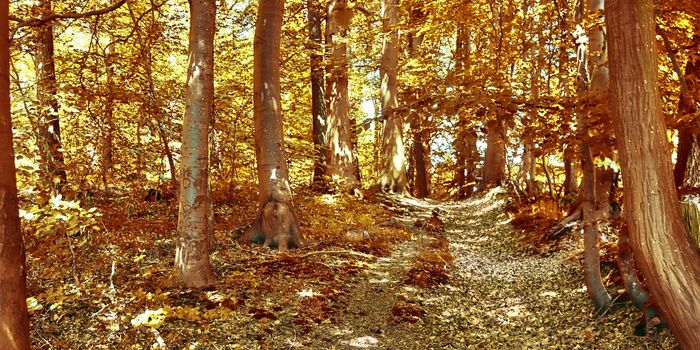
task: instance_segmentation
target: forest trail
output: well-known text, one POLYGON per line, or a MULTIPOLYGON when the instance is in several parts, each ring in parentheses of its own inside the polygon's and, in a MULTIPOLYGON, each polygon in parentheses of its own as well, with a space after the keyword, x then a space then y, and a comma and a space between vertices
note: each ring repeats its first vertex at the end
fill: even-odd
POLYGON ((356 281, 348 300, 347 312, 340 323, 328 329, 324 327, 309 334, 319 348, 355 349, 360 348, 391 349, 670 349, 669 337, 636 337, 632 335, 636 315, 631 308, 625 308, 596 319, 592 315, 579 264, 571 258, 574 247, 545 256, 531 254, 517 243, 517 234, 510 225, 505 209, 505 195, 494 190, 483 196, 461 202, 442 203, 405 198, 394 198, 393 204, 400 214, 397 218, 405 227, 412 226, 417 219, 428 217, 433 209, 438 208, 445 223, 450 248, 455 260, 449 283, 426 289, 404 284, 411 260, 423 243, 425 233, 414 230, 414 239, 399 246, 390 257, 381 259, 356 281))

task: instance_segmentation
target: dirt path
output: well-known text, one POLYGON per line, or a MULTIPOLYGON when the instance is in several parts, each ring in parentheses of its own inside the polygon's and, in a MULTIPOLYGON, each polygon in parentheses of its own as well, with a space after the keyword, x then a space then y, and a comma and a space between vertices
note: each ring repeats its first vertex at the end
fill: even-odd
POLYGON ((629 307, 596 319, 592 315, 578 264, 570 259, 571 251, 558 252, 546 257, 529 254, 519 247, 504 210, 504 195, 492 192, 484 196, 460 203, 441 203, 403 198, 394 202, 403 213, 398 220, 410 227, 416 219, 426 217, 436 206, 441 210, 451 251, 455 258, 455 268, 449 283, 430 290, 408 286, 404 283, 410 260, 422 243, 421 233, 417 231, 413 240, 398 247, 390 257, 381 259, 353 284, 351 295, 347 298, 348 312, 339 324, 320 327, 310 334, 318 348, 354 349, 361 348, 390 349, 670 349, 673 341, 666 334, 642 338, 631 336, 637 317, 629 307), (397 305, 408 310, 400 309, 397 317, 397 305), (412 311, 421 311, 413 317, 412 311))

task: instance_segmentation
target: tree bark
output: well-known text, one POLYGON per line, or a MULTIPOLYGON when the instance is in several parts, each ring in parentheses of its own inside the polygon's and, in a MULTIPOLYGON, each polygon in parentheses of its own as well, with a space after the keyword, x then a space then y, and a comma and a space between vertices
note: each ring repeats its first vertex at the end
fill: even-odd
MULTIPOLYGON (((598 203, 602 203, 604 199, 599 196, 597 189, 598 180, 596 168, 594 162, 595 158, 590 144, 589 125, 587 113, 591 113, 591 108, 587 110, 581 110, 577 116, 581 157, 582 179, 580 193, 584 235, 584 278, 589 295, 594 305, 596 313, 605 312, 612 305, 612 298, 606 289, 600 272, 599 225, 608 216, 598 217, 599 213, 608 213, 597 211, 598 203)), ((596 94, 591 97, 592 105, 598 106, 602 103, 608 83, 607 70, 602 64, 606 56, 604 45, 603 28, 595 26, 586 32, 588 41, 581 37, 577 41, 577 92, 580 98, 586 98, 591 91, 596 94)), ((588 11, 594 13, 602 9, 603 4, 602 0, 588 0, 588 11)), ((576 21, 580 22, 585 11, 584 4, 580 2, 576 12, 576 21)))
MULTIPOLYGON (((698 145, 698 138, 700 130, 695 126, 696 122, 683 122, 678 129, 678 147, 676 155, 676 163, 674 167, 674 178, 676 187, 700 187, 700 167, 697 160, 700 159, 700 145, 698 145)), ((678 106, 678 113, 682 119, 687 115, 692 115, 697 109, 693 104, 693 98, 700 87, 698 80, 700 77, 700 62, 696 61, 689 61, 686 67, 685 73, 682 80, 686 82, 687 90, 681 89, 681 96, 678 106)))
MULTIPOLYGON (((414 195, 418 198, 424 198, 430 196, 430 166, 431 168, 429 141, 429 133, 421 115, 412 107, 409 117, 413 137, 411 151, 413 170, 414 195)), ((415 29, 408 33, 407 43, 409 55, 412 59, 419 59, 419 48, 423 40, 423 34, 418 34, 415 29)), ((418 10, 411 11, 411 24, 416 25, 417 20, 424 15, 418 10)))
POLYGON ((503 127, 499 121, 495 120, 487 121, 486 127, 487 129, 487 145, 482 174, 482 179, 480 185, 480 189, 484 189, 495 186, 500 186, 503 182, 505 178, 505 143, 503 127))
POLYGON ((208 192, 209 162, 208 131, 213 112, 213 93, 214 87, 213 72, 214 64, 213 60, 216 4, 215 0, 190 0, 190 14, 189 57, 186 96, 186 109, 183 124, 182 164, 179 203, 178 232, 175 261, 174 282, 181 286, 191 288, 206 288, 214 286, 216 279, 212 271, 209 256, 209 246, 214 242, 208 242, 209 230, 209 207, 211 199, 208 192))
POLYGON ((113 48, 110 41, 105 50, 105 59, 104 59, 106 74, 106 92, 104 108, 104 113, 102 145, 102 160, 101 165, 103 186, 105 192, 108 192, 108 178, 112 170, 114 160, 113 159, 113 133, 114 129, 113 112, 113 82, 114 70, 112 66, 114 57, 113 48))
POLYGON ((404 194, 407 190, 406 165, 403 138, 403 128, 401 116, 396 110, 398 106, 398 100, 397 96, 398 90, 397 83, 398 61, 398 26, 399 17, 397 0, 384 0, 382 4, 383 30, 385 34, 384 38, 381 68, 381 100, 383 125, 382 160, 382 171, 379 182, 380 190, 404 194))
POLYGON ((0 3, 0 169, 4 169, 0 173, 0 349, 11 349, 26 350, 30 349, 29 330, 29 321, 26 303, 26 281, 25 256, 18 213, 18 205, 12 131, 9 76, 10 70, 9 58, 10 56, 8 34, 8 2, 4 1, 0 3))
POLYGON ((307 0, 307 13, 309 37, 311 42, 310 51, 311 82, 312 100, 312 115, 313 119, 312 126, 313 139, 315 152, 314 165, 313 182, 316 186, 325 187, 326 161, 326 155, 328 152, 328 147, 326 129, 327 119, 325 102, 323 56, 322 33, 320 7, 318 0, 307 0))
MULTIPOLYGON (((53 25, 49 22, 37 28, 37 47, 35 63, 37 86, 37 99, 39 104, 38 133, 39 138, 38 142, 44 170, 51 183, 51 187, 55 193, 60 193, 62 188, 67 182, 67 177, 64 165, 64 158, 61 146, 61 137, 59 117, 58 112, 59 106, 56 98, 57 88, 54 58, 54 48, 53 25)), ((49 16, 53 13, 51 0, 41 0, 40 5, 43 16, 49 16)))
POLYGON ((564 185, 564 195, 569 195, 576 192, 578 187, 577 176, 576 159, 572 144, 569 144, 564 151, 564 167, 565 177, 563 187, 564 185))
POLYGON ((328 143, 326 174, 334 185, 344 190, 352 191, 359 187, 359 181, 356 175, 355 169, 352 140, 352 132, 349 113, 348 78, 348 66, 347 47, 348 29, 352 15, 352 9, 348 7, 348 0, 332 0, 328 6, 328 14, 326 30, 326 44, 329 50, 329 61, 326 69, 327 81, 326 97, 327 101, 327 119, 326 132, 328 143))
POLYGON ((657 80, 657 57, 652 0, 608 1, 605 5, 609 42, 611 81, 611 95, 610 102, 626 191, 624 197, 632 249, 642 274, 651 294, 659 305, 663 316, 680 345, 684 349, 695 349, 700 341, 700 252, 687 234, 680 212, 674 184, 657 80))
POLYGON ((293 203, 285 151, 282 125, 279 58, 280 52, 281 29, 284 9, 284 0, 261 0, 259 3, 254 42, 254 115, 259 194, 259 213, 248 231, 239 238, 239 242, 264 242, 264 246, 275 247, 285 251, 288 247, 299 247, 303 245, 293 203))

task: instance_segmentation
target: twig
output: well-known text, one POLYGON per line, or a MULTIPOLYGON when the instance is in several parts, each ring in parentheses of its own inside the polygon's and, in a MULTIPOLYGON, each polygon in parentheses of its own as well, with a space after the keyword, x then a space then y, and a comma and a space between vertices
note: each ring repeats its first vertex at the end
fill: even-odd
POLYGON ((375 258, 375 256, 374 255, 357 252, 353 251, 345 250, 334 250, 332 251, 317 251, 311 252, 301 255, 297 256, 300 258, 306 258, 315 255, 324 255, 341 254, 345 254, 363 257, 366 258, 375 258))

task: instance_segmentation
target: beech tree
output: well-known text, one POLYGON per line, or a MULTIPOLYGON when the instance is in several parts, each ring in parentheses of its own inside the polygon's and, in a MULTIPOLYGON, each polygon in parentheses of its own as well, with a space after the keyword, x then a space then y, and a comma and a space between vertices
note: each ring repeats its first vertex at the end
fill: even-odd
POLYGON ((326 125, 327 125, 325 89, 324 78, 325 72, 323 66, 322 24, 322 20, 320 10, 320 5, 318 0, 307 0, 308 35, 311 43, 310 50, 310 55, 312 115, 312 130, 314 146, 316 150, 314 162, 313 182, 317 185, 325 185, 326 163, 326 157, 328 152, 327 133, 326 125))
POLYGON ((179 197, 178 232, 175 260, 174 282, 184 287, 204 288, 214 286, 216 278, 212 271, 209 256, 209 248, 214 243, 209 241, 209 208, 211 200, 208 189, 209 165, 208 131, 213 112, 213 101, 214 85, 213 72, 214 64, 213 60, 216 4, 215 0, 190 0, 190 9, 189 59, 188 66, 186 94, 186 107, 183 125, 180 191, 179 197))
POLYGON ((625 188, 625 209, 630 235, 630 243, 635 259, 653 298, 659 305, 663 316, 683 349, 694 349, 700 342, 700 251, 688 236, 680 211, 673 178, 657 80, 657 54, 654 25, 653 0, 609 1, 605 4, 606 24, 608 31, 611 95, 610 104, 620 157, 625 188))
POLYGON ((350 119, 348 83, 348 71, 349 67, 348 54, 348 29, 352 20, 353 11, 348 5, 348 0, 331 0, 328 5, 326 27, 326 46, 329 51, 326 72, 326 84, 327 114, 326 135, 328 148, 326 158, 326 174, 331 182, 343 189, 352 191, 359 186, 359 180, 355 171, 352 128, 350 119))
MULTIPOLYGON (((61 142, 61 129, 58 111, 59 107, 56 96, 57 88, 54 55, 54 38, 52 21, 49 21, 37 27, 37 44, 35 64, 36 76, 36 90, 39 107, 39 113, 37 124, 39 138, 38 143, 44 169, 47 175, 51 179, 50 183, 54 192, 60 192, 62 186, 66 184, 67 179, 61 142)), ((42 17, 47 17, 53 14, 52 0, 41 0, 39 5, 42 12, 42 17)))
POLYGON ((398 193, 405 193, 407 188, 405 153, 403 138, 403 125, 401 115, 397 113, 398 103, 397 95, 398 91, 397 80, 399 52, 398 43, 398 27, 399 17, 398 13, 399 7, 396 0, 383 0, 382 6, 383 30, 385 34, 383 43, 381 67, 381 98, 383 126, 383 136, 381 157, 382 161, 382 171, 379 182, 380 190, 398 193))
POLYGON ((239 238, 239 242, 261 242, 268 247, 277 247, 282 250, 303 245, 293 203, 283 137, 280 84, 280 68, 279 63, 280 51, 281 29, 284 10, 284 0, 260 0, 258 7, 258 15, 256 23, 254 43, 254 116, 259 199, 259 211, 255 221, 248 230, 239 238))
POLYGON ((26 300, 26 281, 25 256, 18 212, 18 203, 17 194, 10 99, 10 55, 8 35, 8 2, 3 0, 0 4, 0 169, 4 169, 0 173, 0 348, 21 350, 30 349, 29 330, 29 323, 26 300))

